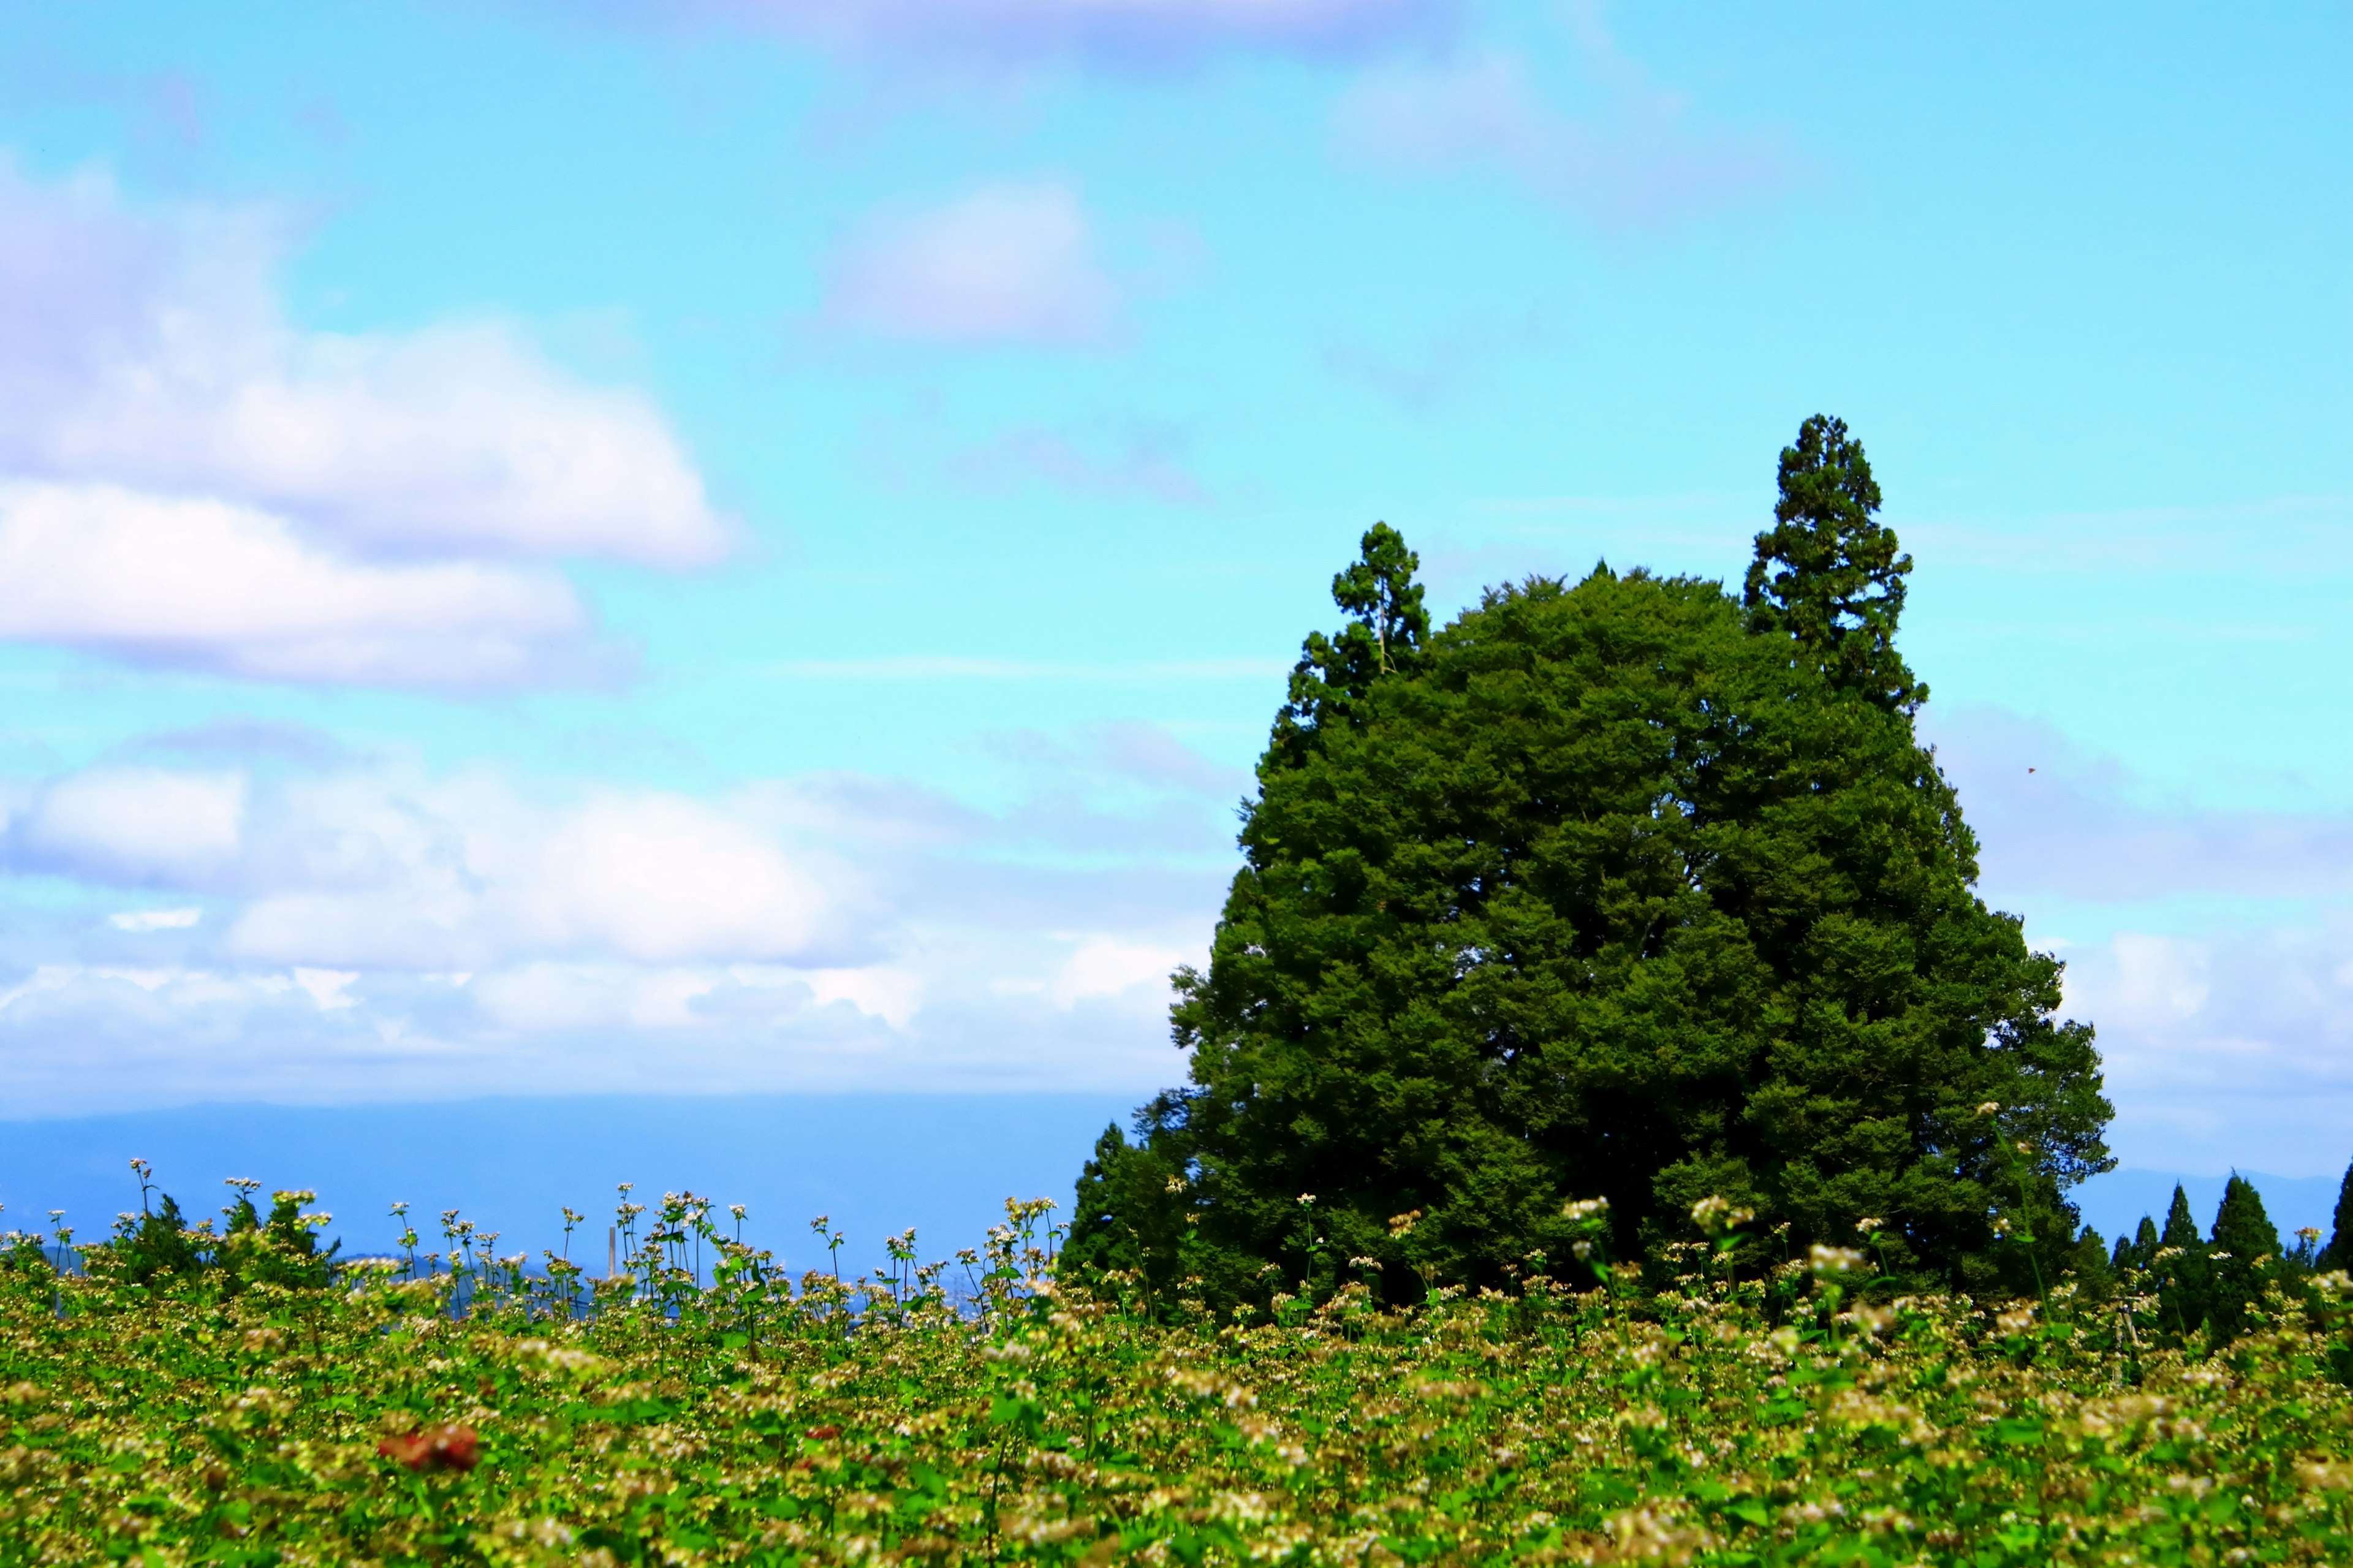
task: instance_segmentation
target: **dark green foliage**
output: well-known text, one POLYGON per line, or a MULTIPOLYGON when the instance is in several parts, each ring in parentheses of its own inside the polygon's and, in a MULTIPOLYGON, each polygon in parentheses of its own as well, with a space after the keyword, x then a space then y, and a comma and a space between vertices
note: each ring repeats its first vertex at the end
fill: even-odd
POLYGON ((144 1287, 166 1272, 191 1279, 210 1263, 201 1244, 212 1239, 189 1230, 176 1201, 167 1194, 162 1196, 161 1208, 125 1221, 118 1232, 117 1248, 131 1281, 144 1287))
MULTIPOLYGON (((316 1194, 304 1191, 277 1193, 269 1215, 261 1215, 243 1190, 225 1213, 226 1230, 216 1235, 211 1219, 189 1227, 176 1201, 169 1194, 155 1194, 142 1215, 124 1216, 105 1253, 108 1268, 132 1284, 159 1290, 197 1281, 225 1296, 233 1296, 259 1282, 300 1289, 321 1289, 331 1283, 341 1243, 322 1250, 315 1228, 303 1218, 301 1205, 316 1194)), ((153 1192, 142 1169, 143 1201, 153 1192)))
POLYGON ((2119 1236, 2111 1261, 2112 1269, 2118 1272, 2127 1269, 2144 1269, 2149 1268, 2161 1244, 2159 1234, 2153 1220, 2144 1215, 2133 1237, 2119 1236))
POLYGON ((2217 1343, 2237 1339, 2247 1329, 2249 1311, 2261 1300, 2264 1281, 2277 1278, 2281 1255, 2280 1240, 2256 1189, 2235 1173, 2230 1177, 2213 1227, 2210 1255, 2209 1330, 2217 1343))
POLYGON ((2207 1245, 2200 1237, 2183 1188, 2178 1184, 2151 1266, 2159 1284, 2159 1321, 2185 1340, 2204 1331, 2211 1304, 2211 1271, 2207 1245))
POLYGON ((1899 552, 1896 536, 1875 519, 1883 498, 1860 444, 1852 440, 1842 421, 1816 415, 1802 425, 1797 443, 1780 455, 1776 527, 1757 537, 1756 558, 1746 574, 1743 600, 1753 632, 1788 637, 1839 687, 1910 714, 1927 700, 1927 688, 1914 678, 1893 647, 1913 561, 1899 552))
POLYGON ((1395 529, 1380 522, 1364 535, 1359 561, 1333 579, 1332 597, 1352 619, 1334 637, 1311 632, 1291 677, 1286 704, 1275 721, 1268 761, 1298 767, 1311 754, 1319 735, 1332 727, 1358 721, 1358 705, 1382 676, 1418 670, 1430 627, 1422 588, 1413 578, 1419 561, 1395 529))
POLYGON ((2098 1068, 2088 1027, 2055 1021, 2060 966, 1972 894, 1976 849, 1951 787, 1912 731, 1919 688, 1892 646, 1904 572, 1861 452, 1833 422, 1811 421, 1783 461, 1784 499, 1742 605, 1713 583, 1610 573, 1499 588, 1443 631, 1425 637, 1410 553, 1386 526, 1366 535, 1364 561, 1335 583, 1353 626, 1308 643, 1240 835, 1244 852, 1204 973, 1180 972, 1174 1032, 1191 1053, 1191 1089, 1162 1097, 1139 1120, 1152 1160, 1126 1189, 1169 1212, 1127 1218, 1110 1173, 1131 1156, 1101 1149, 1072 1263, 1113 1265, 1125 1238, 1186 1230, 1181 1269, 1229 1301, 1304 1282, 1319 1293, 1355 1266, 1393 1300, 1433 1282, 1495 1283, 1529 1268, 1566 1268, 1565 1198, 1607 1196, 1614 1255, 1636 1258, 1691 1232, 1690 1205, 1713 1194, 1757 1211, 1757 1231, 1787 1223, 1786 1247, 1856 1244, 1859 1218, 1884 1220, 1873 1242, 1903 1281, 2021 1292, 2073 1263, 2075 1216, 2063 1188, 2107 1164, 2098 1068))
POLYGON ((1091 1269, 1130 1271, 1151 1300, 1168 1300, 1179 1281, 1187 1207, 1180 1200, 1184 1174, 1152 1147, 1130 1145, 1113 1125, 1106 1128, 1079 1179, 1066 1249, 1091 1269))
POLYGON ((216 1253, 216 1264, 238 1285, 267 1283, 290 1288, 317 1289, 330 1284, 340 1243, 322 1251, 316 1231, 301 1218, 301 1205, 315 1194, 305 1192, 281 1192, 274 1194, 272 1208, 267 1217, 258 1215, 248 1198, 240 1197, 216 1253))
POLYGON ((2323 1270, 2353 1269, 2353 1166, 2348 1166, 2333 1215, 2331 1238, 2319 1256, 2317 1267, 2323 1270))
POLYGON ((2069 1267, 2083 1300, 2096 1303, 2107 1301, 2114 1293, 2114 1279, 2108 1248, 2104 1237, 2095 1228, 2086 1226, 2075 1244, 2069 1267))
POLYGON ((55 1270, 50 1256, 37 1235, 14 1232, 0 1254, 0 1272, 52 1274, 55 1270))

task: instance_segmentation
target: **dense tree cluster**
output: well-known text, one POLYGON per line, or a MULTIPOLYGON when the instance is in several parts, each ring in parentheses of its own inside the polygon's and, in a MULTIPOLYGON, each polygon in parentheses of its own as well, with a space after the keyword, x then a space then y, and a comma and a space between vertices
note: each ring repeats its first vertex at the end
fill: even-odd
POLYGON ((2250 1315, 2261 1306, 2266 1285, 2287 1286, 2313 1273, 2320 1261, 2309 1232, 2293 1252, 2286 1251, 2255 1187, 2234 1173, 2230 1178, 2210 1235, 2201 1238, 2185 1191, 2177 1184, 2163 1228, 2144 1216, 2134 1237, 2120 1237, 2104 1265, 2096 1232, 2086 1233, 2079 1273, 2097 1294, 2126 1270, 2140 1270, 2156 1285, 2159 1325, 2187 1342, 2203 1338, 2216 1344, 2235 1340, 2250 1328, 2250 1315))
POLYGON ((1975 895, 1976 847, 1953 789, 1913 730, 1926 691, 1894 647, 1909 559, 1875 515, 1881 497, 1862 448, 1837 420, 1812 418, 1780 459, 1779 503, 1737 599, 1713 582, 1598 568, 1581 582, 1537 578, 1490 590, 1476 607, 1433 632, 1404 540, 1380 525, 1334 588, 1348 625, 1308 640, 1243 814, 1242 854, 1205 970, 1180 972, 1173 1023, 1191 1079, 1139 1111, 1137 1144, 1108 1131, 1080 1184, 1071 1266, 1135 1270, 1157 1289, 1197 1277, 1214 1300, 1240 1300, 1362 1276, 1390 1298, 1564 1267, 1583 1234, 1567 1202, 1607 1198, 1608 1251, 1632 1260, 1694 1235, 1693 1205, 1710 1197, 1754 1213, 1744 1263, 1763 1269, 1819 1245, 1871 1247, 1890 1272, 1918 1284, 2018 1290, 2069 1264, 2077 1231, 2066 1188, 2110 1163, 2101 1135, 2109 1114, 2089 1027, 2058 1019, 2060 965, 1975 895))
POLYGON ((2112 1282, 2137 1269, 2155 1288, 2159 1325, 2185 1342, 2228 1343, 2249 1331, 2271 1286, 2291 1299, 2303 1294, 2313 1277, 2353 1268, 2353 1169, 2348 1169, 2341 1185, 2330 1237, 2323 1246, 2317 1229, 2299 1230, 2294 1247, 2285 1247, 2255 1186, 2233 1172, 2210 1231, 2201 1238, 2186 1191, 2177 1184, 2163 1227, 2145 1215, 2133 1235, 2117 1238, 2112 1253, 2106 1253, 2096 1232, 2087 1231, 2079 1246, 2077 1274, 2095 1295, 2106 1292, 2112 1282))

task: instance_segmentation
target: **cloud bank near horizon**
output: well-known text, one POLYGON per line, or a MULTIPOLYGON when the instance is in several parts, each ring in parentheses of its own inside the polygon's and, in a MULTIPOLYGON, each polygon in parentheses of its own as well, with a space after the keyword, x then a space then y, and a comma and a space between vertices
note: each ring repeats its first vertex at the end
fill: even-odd
POLYGON ((1026 784, 1011 805, 983 812, 936 793, 859 775, 811 775, 746 785, 716 799, 608 787, 553 788, 484 770, 443 772, 337 752, 269 768, 229 759, 134 758, 1 785, 0 865, 68 891, 11 916, 18 978, 0 994, 0 1092, 22 1111, 51 1113, 241 1099, 328 1102, 507 1092, 719 1091, 893 1085, 1074 1087, 1146 1090, 1182 1075, 1165 1042, 1167 974, 1200 953, 1224 879, 1220 816, 1242 780, 1147 726, 1113 725, 1064 742, 1011 737, 999 756, 1026 784))
POLYGON ((2251 1124, 2264 1127, 2263 1168, 2295 1176, 2342 1172, 2353 1152, 2353 816, 2340 812, 2221 809, 2153 795, 2117 759, 2084 751, 2051 725, 1984 706, 1930 712, 1923 721, 1980 844, 1981 891, 1990 904, 2025 916, 2029 941, 2066 960, 2065 1012, 2096 1026, 2111 1098, 2120 1111, 2110 1142, 2127 1165, 2214 1172, 2256 1160, 2242 1134, 2251 1124))
MULTIPOLYGON (((11 916, 21 975, 0 996, 0 1086, 18 1106, 54 1112, 233 1099, 336 1101, 497 1093, 883 1088, 917 1077, 939 1088, 1068 1087, 1144 1092, 1183 1077, 1165 1037, 1167 973, 1199 957, 1231 866, 1228 808, 1248 782, 1150 725, 1003 738, 992 755, 1021 783, 1009 805, 984 810, 936 791, 860 774, 813 774, 748 784, 715 798, 519 779, 492 770, 436 771, 324 745, 185 746, 170 736, 96 766, 5 784, 0 852, 9 871, 72 891, 11 916)), ((2342 1169, 2352 1111, 2353 820, 2211 811, 2139 799, 2128 773, 2016 716, 1982 709, 1936 714, 1929 731, 1986 847, 1985 896, 2029 916, 2029 936, 2069 961, 2066 1011, 2098 1026, 2126 1163, 2188 1171, 2246 1162, 2236 1130, 2261 1120, 2269 1169, 2301 1175, 2342 1169), (2178 928, 2169 900, 2221 894, 2244 911, 2236 925, 2178 928)))

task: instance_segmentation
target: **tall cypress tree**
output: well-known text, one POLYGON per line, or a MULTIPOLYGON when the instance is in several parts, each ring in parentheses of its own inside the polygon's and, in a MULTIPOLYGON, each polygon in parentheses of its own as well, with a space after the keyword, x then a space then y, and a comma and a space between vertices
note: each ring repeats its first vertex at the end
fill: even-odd
POLYGON ((1362 722, 1357 708, 1378 679, 1418 669, 1430 628, 1422 588, 1414 578, 1419 561, 1395 528, 1378 522, 1362 537, 1359 561, 1334 577, 1331 595, 1350 619, 1335 637, 1311 632, 1291 677, 1286 704, 1276 717, 1267 763, 1293 767, 1306 764, 1319 736, 1333 727, 1362 722))
POLYGON ((1862 448, 1841 420, 1818 415, 1803 422, 1797 441, 1781 454, 1774 528, 1757 536, 1756 556, 1746 576, 1743 601, 1752 632, 1784 637, 1816 662, 1833 684, 1906 714, 1916 711, 1929 694, 1896 653, 1894 646, 1913 561, 1901 552, 1895 534, 1876 519, 1883 499, 1862 448))
POLYGON ((1496 1284, 1575 1241, 1563 1200, 1607 1195, 1621 1258, 1684 1235, 1694 1201, 1720 1194, 1808 1242, 1852 1245, 1865 1215, 1895 1271, 1918 1283, 2001 1292, 2031 1286, 2026 1247, 1998 1238, 1997 1213, 2053 1278, 2073 1259, 2076 1219, 2064 1187, 2110 1163, 2099 1135, 2107 1116, 2089 1028, 2057 1019, 2060 966, 1974 895, 1975 846, 1951 786, 1913 731, 1921 688, 1894 648, 1906 559, 1874 514, 1880 496, 1861 449, 1834 420, 1812 419, 1781 459, 1781 500, 1740 601, 1714 583, 1609 572, 1498 587, 1445 629, 1430 634, 1402 539, 1377 528, 1334 590, 1349 624, 1308 642, 1246 808, 1236 873, 1205 972, 1181 972, 1172 1020, 1193 1080, 1140 1113, 1144 1148, 1101 1146, 1071 1268, 1115 1257, 1117 1237, 1173 1234, 1215 1297, 1333 1285, 1337 1259, 1373 1258, 1385 1293, 1440 1280, 1496 1284), (1117 1213, 1114 1192, 1166 1211, 1147 1218, 1117 1213))
POLYGON ((2228 1182, 2211 1235, 2209 1326, 2217 1343, 2238 1338, 2247 1328, 2251 1313, 2261 1301, 2264 1284, 2275 1277, 2282 1248, 2278 1234, 2255 1187, 2233 1173, 2228 1182))

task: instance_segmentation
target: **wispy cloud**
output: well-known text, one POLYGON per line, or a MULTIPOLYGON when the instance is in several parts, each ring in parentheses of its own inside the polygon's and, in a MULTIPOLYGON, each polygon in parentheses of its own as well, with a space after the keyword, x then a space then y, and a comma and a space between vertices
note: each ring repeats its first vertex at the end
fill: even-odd
POLYGON ((2284 574, 2338 578, 2353 571, 2353 492, 2261 496, 2216 504, 1907 520, 1903 537, 1923 558, 1959 566, 2047 577, 2182 576, 2209 581, 2219 573, 2269 581, 2284 574))
POLYGON ((1106 453, 1092 450, 1066 433, 1042 426, 1023 426, 954 454, 940 465, 944 477, 961 487, 983 492, 1018 490, 1041 487, 1100 500, 1149 502, 1166 506, 1205 507, 1215 500, 1202 481, 1184 465, 1176 443, 1163 435, 1131 433, 1106 453))
POLYGON ((273 275, 285 238, 268 214, 240 209, 133 213, 97 174, 42 184, 0 160, 0 635, 259 679, 462 688, 526 684, 611 668, 586 611, 560 575, 518 562, 586 556, 673 570, 716 559, 729 539, 676 435, 642 395, 581 383, 498 323, 444 324, 400 333, 329 334, 298 329, 280 311, 273 275))
POLYGON ((1617 226, 1643 226, 1685 218, 1778 182, 1789 160, 1767 138, 1704 126, 1683 96, 1657 86, 1617 47, 1594 7, 1578 6, 1566 12, 1588 102, 1577 113, 1556 107, 1522 57, 1493 50, 1467 51, 1431 64, 1401 65, 1370 74, 1343 98, 1335 118, 1335 134, 1344 152, 1402 174, 1440 174, 1489 167, 1520 181, 1544 196, 1617 226))
POLYGON ((954 344, 1077 347, 1103 343, 1116 331, 1119 290, 1106 268, 1091 222, 1075 190, 1058 181, 989 184, 934 206, 879 214, 845 242, 833 258, 820 317, 828 325, 894 338, 954 344))
MULTIPOLYGON (((1440 37, 1460 13, 1459 0, 690 0, 662 13, 665 20, 697 19, 772 30, 794 38, 863 53, 917 58, 962 58, 994 65, 1064 60, 1147 71, 1192 63, 1217 53, 1242 50, 1315 55, 1353 54, 1409 38, 1440 37)), ((585 0, 584 9, 618 18, 643 15, 617 0, 585 0)))
POLYGON ((2353 897, 2353 814, 2213 808, 2156 792, 2113 758, 2088 752, 2051 726, 1992 708, 1932 709, 1926 725, 1980 841, 1984 881, 1996 900, 2054 894, 2086 902, 2126 904, 2194 894, 2287 901, 2353 897))
POLYGON ((870 421, 860 448, 861 465, 876 483, 913 496, 992 499, 1047 495, 1115 505, 1198 510, 1219 507, 1222 499, 1191 462, 1189 432, 1182 423, 1100 409, 1092 416, 1058 424, 1023 423, 975 432, 949 420, 936 402, 926 400, 910 415, 870 421))
POLYGON ((1541 345, 1547 334, 1542 318, 1533 310, 1515 322, 1501 325, 1477 321, 1440 334, 1405 352, 1386 352, 1355 342, 1335 343, 1322 356, 1325 370, 1341 380, 1359 385, 1411 414, 1424 414, 1456 395, 1478 370, 1511 351, 1541 345))

